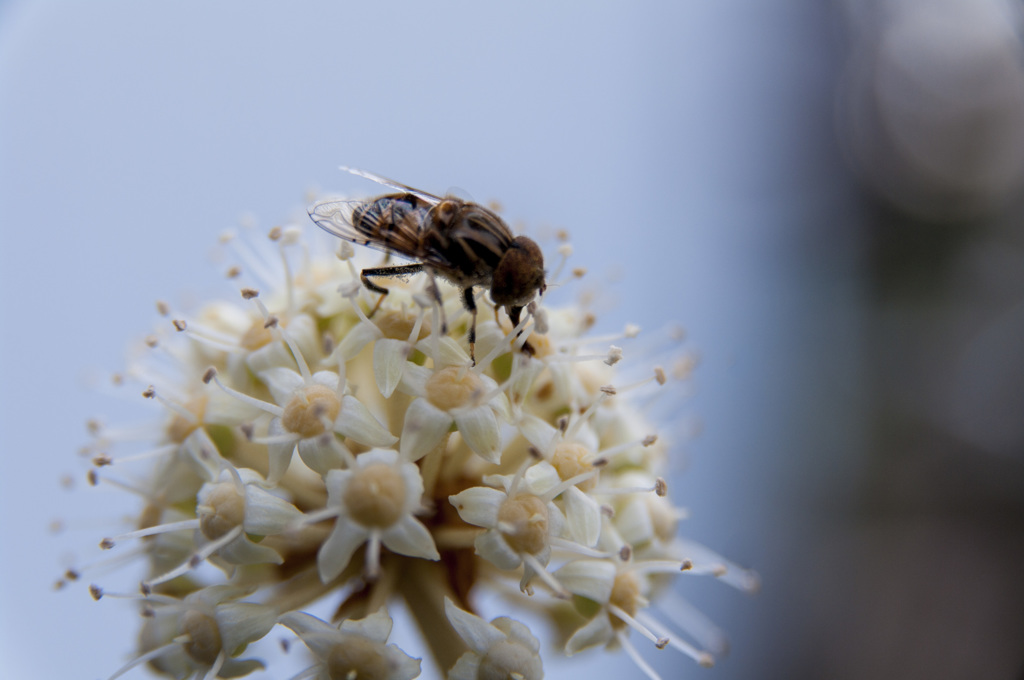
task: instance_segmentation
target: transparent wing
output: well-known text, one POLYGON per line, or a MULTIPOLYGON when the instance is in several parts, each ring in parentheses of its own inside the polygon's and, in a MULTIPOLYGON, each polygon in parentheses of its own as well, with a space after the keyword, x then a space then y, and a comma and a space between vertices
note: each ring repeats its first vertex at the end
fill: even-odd
POLYGON ((307 211, 312 220, 320 227, 335 236, 350 241, 363 244, 367 244, 367 236, 354 226, 352 220, 353 211, 365 205, 366 201, 358 200, 323 200, 315 203, 308 207, 307 211))
POLYGON ((412 259, 431 259, 431 263, 440 266, 446 266, 446 260, 423 252, 421 241, 421 227, 426 208, 421 208, 396 212, 392 207, 400 203, 397 199, 392 203, 388 197, 382 197, 369 202, 358 200, 326 200, 315 203, 308 208, 308 214, 317 225, 336 237, 385 252, 398 254, 412 259))
POLYGON ((340 166, 339 169, 354 175, 368 179, 384 186, 404 192, 412 194, 432 204, 436 204, 442 200, 441 197, 422 191, 396 181, 371 172, 346 166, 340 166))

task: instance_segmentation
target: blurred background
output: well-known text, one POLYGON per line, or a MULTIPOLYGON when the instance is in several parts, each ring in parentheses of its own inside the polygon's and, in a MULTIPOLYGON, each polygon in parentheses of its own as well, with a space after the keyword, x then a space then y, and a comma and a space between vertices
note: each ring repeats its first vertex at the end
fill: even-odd
MULTIPOLYGON (((1024 674, 1024 144, 1024 56, 1021 5, 1000 0, 764 0, 470 3, 354 2, 97 2, 7 2, 0 4, 0 424, 3 433, 0 505, 7 538, 0 553, 0 669, 8 678, 105 678, 132 654, 137 620, 127 603, 90 600, 83 582, 54 593, 53 583, 134 503, 126 494, 86 488, 76 452, 87 440, 86 419, 131 423, 152 415, 138 397, 111 399, 108 375, 122 367, 126 347, 158 323, 153 301, 166 298, 182 308, 213 293, 230 295, 209 255, 218 235, 248 214, 265 230, 302 209, 306 191, 370 191, 374 188, 336 170, 339 164, 365 168, 437 193, 455 186, 479 201, 499 199, 510 222, 533 234, 567 228, 588 289, 600 292, 599 327, 636 323, 653 333, 678 321, 702 359, 681 414, 701 421, 701 435, 679 447, 671 493, 692 512, 680 531, 762 574, 762 593, 751 598, 707 579, 679 579, 679 589, 730 635, 731 653, 708 671, 671 652, 641 647, 664 678, 1023 678, 1024 674)), ((637 677, 629 658, 592 650, 566 661, 545 650, 547 676, 637 677)))

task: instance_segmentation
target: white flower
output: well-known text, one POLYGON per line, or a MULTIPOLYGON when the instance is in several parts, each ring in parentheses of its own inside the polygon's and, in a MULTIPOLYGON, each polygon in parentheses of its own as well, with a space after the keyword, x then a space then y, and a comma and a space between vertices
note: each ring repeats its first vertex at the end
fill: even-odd
POLYGON ((437 561, 440 557, 429 531, 413 515, 421 506, 423 484, 417 465, 401 461, 398 453, 392 450, 375 449, 357 456, 354 466, 347 470, 330 470, 326 479, 328 497, 325 511, 317 515, 317 519, 332 515, 336 516, 335 527, 319 550, 317 561, 321 580, 326 583, 337 577, 348 564, 354 552, 365 543, 369 542, 366 557, 366 576, 375 577, 379 569, 379 553, 381 544, 395 553, 437 561))
MULTIPOLYGON (((406 411, 401 440, 400 451, 412 461, 420 459, 441 442, 444 436, 454 425, 470 449, 486 461, 496 463, 500 461, 501 453, 497 413, 504 411, 504 395, 499 391, 494 380, 468 367, 469 357, 450 342, 441 344, 458 358, 464 357, 464 362, 446 366, 432 371, 410 364, 406 369, 400 390, 417 397, 406 411)), ((426 350, 429 346, 429 339, 420 342, 426 350)))
POLYGON ((264 667, 263 663, 254 659, 239 660, 234 658, 243 652, 248 644, 265 636, 276 623, 277 612, 271 607, 255 603, 233 601, 247 593, 244 589, 227 586, 209 586, 187 596, 182 600, 153 594, 145 599, 150 608, 140 635, 141 655, 114 673, 108 680, 113 680, 136 666, 148 661, 162 672, 180 680, 187 677, 239 677, 264 667))
POLYGON ((321 436, 328 432, 335 432, 366 446, 391 446, 399 441, 370 412, 355 396, 344 394, 344 384, 338 373, 331 371, 319 371, 307 379, 292 369, 277 367, 260 373, 260 377, 284 411, 270 422, 268 450, 270 460, 270 479, 276 481, 284 474, 296 449, 305 464, 322 475, 344 464, 343 454, 338 444, 321 436))
POLYGON ((562 512, 551 500, 534 494, 525 488, 520 488, 517 478, 497 478, 508 486, 503 490, 480 486, 470 488, 448 498, 464 522, 487 529, 475 538, 476 553, 502 570, 514 570, 524 563, 524 573, 519 586, 525 591, 534 575, 540 575, 558 593, 562 589, 549 578, 545 568, 551 557, 552 539, 561 536, 565 522, 562 512))
POLYGON ((395 645, 387 643, 393 625, 391 617, 382 609, 362 619, 356 620, 343 620, 338 628, 306 613, 291 612, 282 616, 279 622, 296 633, 317 658, 319 662, 298 676, 315 680, 411 680, 420 674, 420 660, 412 658, 395 645))
POLYGON ((470 650, 462 655, 448 673, 448 680, 501 680, 512 678, 519 680, 542 680, 543 674, 538 641, 524 624, 507 617, 499 617, 488 623, 482 619, 457 607, 446 596, 445 611, 448 619, 464 642, 469 646, 470 650))

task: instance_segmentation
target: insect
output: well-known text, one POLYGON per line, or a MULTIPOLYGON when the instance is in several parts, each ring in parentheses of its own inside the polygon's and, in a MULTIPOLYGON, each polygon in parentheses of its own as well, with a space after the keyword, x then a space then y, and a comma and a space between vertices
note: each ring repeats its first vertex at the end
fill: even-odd
MULTIPOLYGON (((440 276, 462 289, 463 303, 472 316, 469 339, 471 360, 475 363, 477 309, 473 289, 477 286, 487 286, 495 307, 504 307, 514 327, 519 324, 523 308, 546 289, 543 255, 536 243, 528 237, 515 235, 496 213, 476 203, 451 196, 439 197, 366 171, 342 167, 346 171, 399 191, 363 201, 324 201, 313 204, 308 210, 310 217, 319 227, 344 240, 419 261, 412 264, 362 269, 360 277, 365 287, 384 296, 389 291, 373 281, 378 278, 407 276, 425 270, 431 277, 431 290, 439 303, 440 295, 433 277, 440 276)), ((527 342, 523 351, 533 351, 527 342)))

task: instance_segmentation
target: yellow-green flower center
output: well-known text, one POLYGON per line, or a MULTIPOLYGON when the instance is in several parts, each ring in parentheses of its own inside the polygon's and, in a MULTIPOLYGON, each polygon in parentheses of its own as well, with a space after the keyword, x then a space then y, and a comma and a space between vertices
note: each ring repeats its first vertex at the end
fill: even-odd
POLYGON ((197 508, 197 512, 201 531, 206 538, 213 540, 219 538, 244 522, 245 510, 245 498, 244 493, 240 493, 233 482, 227 481, 217 483, 206 497, 205 502, 197 508))
MULTIPOLYGON (((415 326, 417 316, 405 310, 387 310, 375 317, 374 321, 380 330, 386 338, 398 340, 408 340, 415 326)), ((415 340, 420 340, 430 335, 431 327, 429 316, 423 320, 418 334, 415 340)))
POLYGON ((464 367, 450 366, 434 373, 428 380, 426 384, 426 397, 431 404, 439 409, 446 411, 465 406, 471 403, 482 394, 483 384, 480 378, 473 372, 468 370, 464 367))
POLYGON ((547 545, 548 524, 549 520, 547 507, 541 499, 529 494, 521 494, 504 502, 499 510, 498 521, 504 527, 502 534, 512 549, 519 553, 536 554, 541 552, 547 545))
MULTIPOLYGON (((585 447, 577 443, 564 442, 557 445, 551 459, 551 463, 555 468, 563 481, 591 471, 594 467, 585 459, 590 456, 590 451, 585 447)), ((586 492, 591 490, 598 484, 595 476, 581 482, 577 485, 580 490, 586 492)))
MULTIPOLYGON (((622 572, 617 575, 614 582, 609 602, 618 607, 631 617, 635 616, 640 607, 641 595, 640 581, 633 572, 622 572)), ((628 624, 613 614, 609 618, 613 627, 620 630, 628 624)))
POLYGON ((398 469, 386 463, 374 463, 362 468, 356 469, 345 491, 344 502, 352 519, 365 527, 384 528, 392 526, 402 516, 405 504, 406 485, 398 469))
POLYGON ((368 639, 356 636, 346 636, 345 640, 332 646, 327 658, 328 677, 332 680, 387 680, 391 675, 391 670, 386 653, 381 644, 368 639))
POLYGON ((182 632, 190 639, 183 645, 187 654, 197 662, 206 665, 212 665, 216 660, 222 649, 222 641, 218 625, 213 618, 197 610, 189 610, 182 616, 181 625, 182 632))
POLYGON ((333 423, 341 410, 341 403, 335 391, 324 385, 314 384, 297 390, 285 407, 281 420, 281 424, 285 430, 299 435, 304 438, 316 437, 326 431, 325 423, 333 423))

